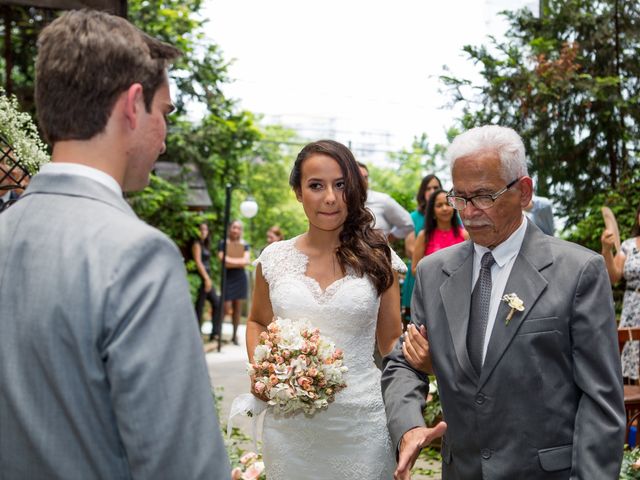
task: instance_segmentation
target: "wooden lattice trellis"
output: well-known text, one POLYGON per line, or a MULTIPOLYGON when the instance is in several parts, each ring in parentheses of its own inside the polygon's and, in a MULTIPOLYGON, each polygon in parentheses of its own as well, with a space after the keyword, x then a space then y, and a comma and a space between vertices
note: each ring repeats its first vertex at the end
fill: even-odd
MULTIPOLYGON (((7 139, 0 134, 0 197, 4 197, 7 191, 19 189, 23 189, 30 178, 27 168, 18 160, 11 145, 7 139)), ((6 209, 15 199, 13 198, 8 201, 3 201, 0 207, 0 211, 6 209)))

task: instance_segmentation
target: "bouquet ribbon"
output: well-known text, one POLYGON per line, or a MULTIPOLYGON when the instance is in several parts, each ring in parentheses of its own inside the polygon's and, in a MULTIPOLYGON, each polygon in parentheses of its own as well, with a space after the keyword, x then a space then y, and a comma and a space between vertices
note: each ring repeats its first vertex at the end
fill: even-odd
POLYGON ((252 418, 252 435, 254 451, 258 453, 257 444, 257 440, 261 440, 258 436, 258 422, 264 418, 268 405, 267 403, 257 398, 252 393, 247 393, 235 397, 231 405, 227 426, 227 438, 230 437, 232 429, 232 419, 239 415, 245 415, 252 418))

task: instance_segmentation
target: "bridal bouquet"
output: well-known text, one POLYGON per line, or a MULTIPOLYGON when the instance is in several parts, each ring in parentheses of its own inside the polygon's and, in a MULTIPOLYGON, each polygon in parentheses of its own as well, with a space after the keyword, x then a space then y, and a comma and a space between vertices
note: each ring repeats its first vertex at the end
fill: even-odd
POLYGON ((254 391, 269 398, 268 404, 280 413, 292 413, 301 410, 307 414, 313 414, 316 410, 326 408, 334 399, 337 392, 346 387, 344 376, 348 369, 343 364, 343 354, 331 341, 320 335, 318 328, 313 328, 307 320, 294 320, 278 318, 267 327, 267 331, 261 333, 259 343, 255 349, 253 361, 248 367, 248 372, 252 379, 254 391))

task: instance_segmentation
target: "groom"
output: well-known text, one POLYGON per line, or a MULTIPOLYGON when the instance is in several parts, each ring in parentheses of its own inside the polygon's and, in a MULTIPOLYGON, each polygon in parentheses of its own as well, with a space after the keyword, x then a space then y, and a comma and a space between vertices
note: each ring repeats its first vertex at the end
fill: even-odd
POLYGON ((441 423, 435 430, 426 428, 421 414, 428 388, 427 377, 410 364, 416 362, 416 351, 429 351, 431 364, 422 367, 436 374, 447 430, 442 446, 443 480, 551 479, 616 479, 620 470, 625 426, 621 371, 611 290, 602 257, 582 247, 545 235, 521 213, 532 197, 532 179, 528 177, 523 142, 513 130, 497 126, 486 126, 467 131, 455 138, 448 150, 454 185, 448 201, 459 213, 472 240, 429 255, 418 266, 412 306, 413 324, 386 360, 382 381, 390 434, 400 453, 396 479, 406 479, 419 451, 445 428, 441 423), (428 342, 417 332, 425 325, 428 342), (504 294, 513 294, 510 301, 503 298, 504 294))
POLYGON ((174 244, 164 234, 140 221, 123 198, 122 192, 144 189, 156 159, 165 149, 166 117, 172 109, 166 65, 180 54, 177 49, 145 35, 122 18, 94 11, 72 11, 62 15, 42 31, 38 43, 36 105, 42 129, 52 146, 52 161, 34 177, 21 200, 0 215, 0 477, 7 480, 82 479, 229 479, 230 470, 219 428, 200 337, 197 330, 182 258, 174 244))

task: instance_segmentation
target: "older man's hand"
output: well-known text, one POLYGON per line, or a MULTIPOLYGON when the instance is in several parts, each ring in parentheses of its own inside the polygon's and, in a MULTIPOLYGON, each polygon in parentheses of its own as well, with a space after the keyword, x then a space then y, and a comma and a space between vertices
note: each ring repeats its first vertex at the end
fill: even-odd
POLYGON ((405 432, 400 442, 399 457, 397 468, 394 474, 394 480, 410 480, 411 476, 411 470, 421 450, 428 445, 435 439, 443 436, 447 428, 446 422, 439 422, 434 428, 418 427, 405 432))

